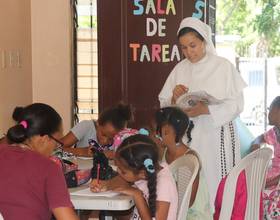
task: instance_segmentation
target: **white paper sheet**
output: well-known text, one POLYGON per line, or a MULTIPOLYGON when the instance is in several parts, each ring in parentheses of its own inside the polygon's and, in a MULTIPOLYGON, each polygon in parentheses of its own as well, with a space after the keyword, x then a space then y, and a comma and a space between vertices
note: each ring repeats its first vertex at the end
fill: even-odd
POLYGON ((95 193, 91 191, 90 192, 90 188, 85 188, 87 189, 78 190, 80 191, 71 192, 70 195, 82 196, 86 196, 91 197, 91 196, 95 197, 97 196, 102 197, 100 196, 105 197, 112 197, 116 196, 120 194, 119 192, 109 191, 95 193))
POLYGON ((93 157, 89 157, 77 156, 77 159, 88 160, 93 160, 93 157))
POLYGON ((217 99, 206 92, 204 91, 198 91, 196 92, 192 92, 186 93, 179 97, 176 102, 176 105, 181 108, 187 108, 191 107, 196 104, 195 103, 199 101, 203 102, 208 105, 214 105, 222 103, 222 100, 217 99))

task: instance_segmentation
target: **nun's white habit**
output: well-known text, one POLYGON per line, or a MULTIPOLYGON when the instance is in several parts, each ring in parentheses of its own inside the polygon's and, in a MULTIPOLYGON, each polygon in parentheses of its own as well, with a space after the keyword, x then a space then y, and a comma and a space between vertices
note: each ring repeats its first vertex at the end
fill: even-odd
POLYGON ((208 106, 210 115, 202 115, 192 118, 195 126, 192 132, 192 140, 190 147, 197 151, 200 155, 208 186, 210 195, 210 202, 213 209, 216 192, 218 185, 222 177, 226 175, 231 169, 240 159, 240 146, 235 124, 234 119, 243 111, 243 88, 247 86, 240 75, 232 64, 227 60, 221 57, 217 56, 214 46, 211 40, 211 30, 208 25, 195 18, 185 18, 181 23, 178 32, 185 27, 191 27, 200 33, 206 41, 206 54, 201 60, 196 63, 192 63, 186 59, 183 60, 176 65, 168 77, 159 95, 159 100, 162 108, 171 104, 172 92, 176 85, 182 84, 189 88, 189 92, 200 91, 204 91, 218 99, 224 100, 222 104, 208 106))

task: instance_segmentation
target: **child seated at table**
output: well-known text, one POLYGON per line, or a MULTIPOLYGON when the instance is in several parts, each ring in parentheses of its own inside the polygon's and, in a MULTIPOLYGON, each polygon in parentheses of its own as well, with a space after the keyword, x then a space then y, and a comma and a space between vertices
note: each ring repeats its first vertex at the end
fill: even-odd
MULTIPOLYGON (((89 139, 94 140, 103 146, 112 144, 113 138, 118 132, 127 127, 128 122, 132 120, 133 116, 132 111, 130 105, 126 105, 121 103, 117 105, 106 109, 98 115, 98 120, 85 120, 80 122, 73 127, 61 140, 65 151, 73 153, 77 156, 92 156, 91 146, 89 146, 89 139), (76 148, 72 148, 73 145, 76 148)), ((104 154, 108 153, 109 157, 111 152, 109 151, 104 154)))
POLYGON ((132 196, 136 205, 131 216, 130 214, 130 219, 151 219, 151 218, 172 220, 176 219, 178 200, 178 196, 175 182, 169 169, 167 163, 159 163, 158 152, 155 144, 147 135, 136 134, 125 139, 117 150, 115 160, 118 169, 119 177, 129 184, 123 184, 118 186, 112 187, 104 181, 99 183, 95 179, 91 184, 91 188, 94 192, 102 190, 106 190, 110 189, 116 191, 132 196))
MULTIPOLYGON (((165 149, 163 153, 162 161, 167 162, 171 167, 175 163, 177 159, 184 157, 188 159, 196 159, 200 164, 200 160, 197 153, 193 150, 187 145, 183 143, 182 139, 185 134, 188 138, 188 141, 191 142, 191 131, 194 127, 193 123, 189 119, 187 115, 180 109, 175 107, 166 107, 157 111, 155 115, 155 120, 157 129, 157 135, 165 146, 165 149)), ((208 189, 206 183, 202 168, 200 167, 198 173, 192 186, 192 190, 187 217, 188 220, 208 220, 212 219, 210 208, 209 197, 208 189)), ((175 176, 174 174, 175 181, 177 181, 175 176)))

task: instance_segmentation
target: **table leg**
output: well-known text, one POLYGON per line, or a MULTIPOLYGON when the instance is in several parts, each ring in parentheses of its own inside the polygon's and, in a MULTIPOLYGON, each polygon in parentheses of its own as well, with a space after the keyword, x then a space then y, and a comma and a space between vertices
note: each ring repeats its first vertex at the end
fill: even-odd
POLYGON ((104 211, 100 211, 99 215, 99 219, 102 220, 113 220, 113 217, 111 213, 103 210, 104 211))

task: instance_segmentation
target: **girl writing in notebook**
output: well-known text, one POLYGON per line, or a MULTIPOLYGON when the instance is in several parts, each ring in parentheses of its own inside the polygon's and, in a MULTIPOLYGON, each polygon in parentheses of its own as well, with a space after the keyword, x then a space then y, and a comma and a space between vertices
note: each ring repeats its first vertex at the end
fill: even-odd
MULTIPOLYGON (((109 108, 105 109, 99 116, 97 121, 93 120, 85 120, 80 122, 73 127, 61 140, 64 146, 65 151, 73 153, 78 156, 92 156, 91 146, 89 146, 89 140, 94 140, 103 146, 108 146, 113 143, 113 139, 116 134, 123 129, 127 127, 128 122, 133 118, 131 109, 129 105, 121 104, 117 104, 119 105, 109 108), (73 149, 72 146, 77 146, 73 149)), ((111 156, 110 151, 108 151, 108 156, 111 156)))
MULTIPOLYGON (((117 150, 115 160, 118 170, 119 176, 128 183, 127 185, 123 184, 110 189, 132 196, 135 203, 135 207, 132 214, 129 217, 134 220, 139 219, 146 220, 154 217, 158 220, 166 219, 168 220, 172 220, 176 219, 178 196, 175 182, 169 169, 167 163, 159 163, 158 152, 155 144, 147 135, 136 134, 125 139, 117 150)), ((93 191, 105 190, 110 185, 106 185, 106 182, 102 182, 102 184, 98 184, 97 181, 93 181, 91 185, 93 191)))

